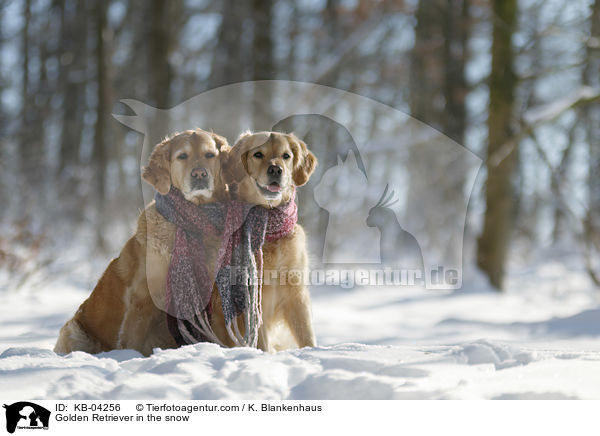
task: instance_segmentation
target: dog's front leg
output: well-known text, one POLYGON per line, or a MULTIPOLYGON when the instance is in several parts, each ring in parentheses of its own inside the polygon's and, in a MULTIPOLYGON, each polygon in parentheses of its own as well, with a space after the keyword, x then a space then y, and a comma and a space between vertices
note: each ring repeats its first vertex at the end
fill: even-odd
POLYGON ((258 341, 257 348, 263 351, 267 352, 271 351, 269 349, 269 343, 266 326, 263 324, 260 328, 258 334, 258 341))
POLYGON ((139 281, 136 285, 126 290, 127 302, 121 325, 118 334, 117 349, 123 349, 127 348, 136 350, 147 356, 152 353, 152 349, 147 338, 153 322, 156 317, 157 310, 151 298, 144 281, 139 281))
POLYGON ((283 306, 284 317, 299 347, 312 347, 316 346, 316 340, 312 325, 311 306, 309 294, 307 289, 302 286, 292 290, 294 297, 287 299, 283 306))

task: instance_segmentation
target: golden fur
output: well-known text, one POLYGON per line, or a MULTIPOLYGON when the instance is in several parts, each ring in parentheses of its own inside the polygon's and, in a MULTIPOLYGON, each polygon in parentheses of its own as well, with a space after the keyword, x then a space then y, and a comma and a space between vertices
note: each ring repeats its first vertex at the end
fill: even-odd
MULTIPOLYGON (((61 329, 54 351, 65 354, 77 350, 92 353, 125 348, 134 349, 145 355, 149 355, 155 347, 167 348, 177 346, 166 327, 165 300, 165 284, 176 226, 165 220, 156 210, 152 201, 139 216, 136 232, 126 243, 118 258, 112 260, 88 299, 81 305, 76 313, 61 329)), ((222 182, 220 161, 229 149, 226 139, 215 134, 197 129, 186 131, 169 138, 157 145, 151 154, 148 166, 143 169, 142 177, 162 194, 166 194, 172 185, 181 190, 188 201, 198 204, 225 199, 225 186, 222 182), (194 168, 205 168, 207 173, 208 189, 194 189, 191 173, 194 168)), ((211 265, 218 246, 218 241, 205 241, 211 265)))
MULTIPOLYGON (((165 285, 175 231, 175 227, 158 214, 152 201, 140 215, 135 235, 126 243, 118 258, 112 260, 90 296, 61 330, 55 348, 56 353, 67 353, 78 350, 93 353, 124 348, 134 349, 145 355, 151 354, 154 348, 172 348, 177 347, 166 326, 165 301, 165 285)), ((155 147, 142 177, 164 195, 169 191, 171 184, 181 190, 188 200, 198 204, 226 199, 226 182, 236 185, 236 194, 240 199, 266 207, 275 207, 291 198, 293 187, 305 184, 317 165, 316 159, 303 142, 293 135, 269 132, 242 135, 233 149, 228 148, 225 138, 197 129, 184 132, 164 141, 155 147), (212 177, 214 188, 210 197, 191 190, 188 177, 192 169, 200 165, 207 168, 212 177), (281 195, 268 199, 255 183, 266 184, 266 169, 273 164, 279 165, 283 170, 281 181, 281 195), (185 152, 189 157, 183 161, 176 157, 185 152), (260 160, 253 156, 258 150, 264 155, 260 160), (216 158, 206 159, 208 152, 215 154, 216 158)), ((275 242, 266 242, 263 248, 265 279, 262 292, 263 325, 259 332, 259 348, 269 352, 290 346, 281 339, 281 326, 287 327, 296 345, 302 347, 316 345, 311 319, 310 298, 307 287, 287 275, 287 271, 305 271, 307 264, 305 235, 301 225, 296 225, 291 234, 275 242)), ((224 345, 234 346, 225 329, 218 291, 213 288, 212 327, 224 345)), ((214 259, 219 240, 205 240, 209 257, 208 266, 215 264, 214 259)))
MULTIPOLYGON (((304 143, 293 135, 274 132, 243 133, 224 160, 222 172, 226 182, 237 185, 236 195, 242 200, 265 207, 276 207, 280 204, 289 201, 294 189, 306 183, 317 165, 317 160, 304 143), (280 196, 266 198, 260 186, 268 184, 267 171, 270 165, 276 165, 282 168, 280 196)), ((280 336, 282 325, 288 329, 298 347, 315 346, 316 342, 311 319, 310 296, 308 290, 297 277, 290 277, 286 272, 291 271, 305 273, 308 264, 304 229, 298 223, 292 232, 285 237, 273 242, 266 242, 263 248, 264 258, 264 284, 262 290, 262 303, 263 325, 259 332, 259 347, 267 352, 289 347, 280 336)), ((226 338, 220 305, 216 303, 213 307, 213 328, 219 337, 226 338)))

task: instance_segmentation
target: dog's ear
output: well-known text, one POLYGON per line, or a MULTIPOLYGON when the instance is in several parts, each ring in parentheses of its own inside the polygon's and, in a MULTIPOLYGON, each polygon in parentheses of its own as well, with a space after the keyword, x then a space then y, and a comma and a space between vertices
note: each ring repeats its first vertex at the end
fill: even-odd
POLYGON ((231 148, 228 143, 227 139, 224 137, 219 135, 212 132, 210 134, 216 144, 216 146, 220 153, 228 153, 231 148))
POLYGON ((148 165, 142 169, 142 177, 145 181, 153 186, 160 194, 165 195, 169 192, 171 185, 170 163, 171 147, 171 138, 167 138, 157 145, 155 147, 150 155, 148 165))
POLYGON ((288 138, 294 155, 293 162, 293 171, 292 176, 295 186, 301 186, 308 182, 311 175, 314 171, 317 165, 317 160, 313 153, 309 151, 307 145, 301 140, 291 133, 288 138))
POLYGON ((248 174, 247 165, 247 157, 249 149, 252 143, 250 139, 251 133, 249 131, 242 133, 235 144, 223 157, 221 170, 225 183, 230 184, 241 182, 248 174))

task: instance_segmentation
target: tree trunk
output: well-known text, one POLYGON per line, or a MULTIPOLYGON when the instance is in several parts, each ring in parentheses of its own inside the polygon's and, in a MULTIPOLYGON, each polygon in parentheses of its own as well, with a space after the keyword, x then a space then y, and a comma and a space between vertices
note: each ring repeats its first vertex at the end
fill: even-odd
POLYGON ((60 43, 59 54, 60 66, 59 81, 64 87, 62 91, 62 129, 60 143, 60 151, 59 174, 71 192, 76 191, 72 185, 77 182, 74 167, 80 163, 80 146, 84 123, 85 103, 85 90, 87 79, 87 58, 86 54, 87 36, 86 22, 87 14, 85 2, 77 2, 75 11, 67 10, 64 0, 60 0, 61 18, 60 43))
POLYGON ((518 161, 518 147, 514 147, 499 163, 493 158, 511 137, 511 124, 513 120, 513 108, 516 79, 513 69, 514 57, 511 39, 515 29, 517 5, 516 0, 493 0, 493 7, 492 66, 489 86, 490 92, 488 126, 488 134, 486 198, 486 207, 483 231, 478 240, 478 266, 484 271, 495 288, 502 289, 507 255, 513 222, 514 198, 513 177, 518 161))
MULTIPOLYGON (((173 75, 169 60, 169 48, 171 26, 166 26, 164 21, 168 14, 169 4, 168 0, 152 0, 150 3, 150 31, 149 36, 148 73, 149 89, 151 104, 155 107, 161 109, 166 109, 169 105, 170 88, 173 75)), ((158 115, 150 124, 150 130, 148 133, 151 139, 151 144, 155 144, 161 141, 163 137, 168 134, 168 121, 163 113, 158 113, 158 115)))
MULTIPOLYGON (((409 103, 412 116, 428 126, 424 127, 415 123, 415 128, 421 131, 434 128, 463 146, 467 121, 465 103, 468 91, 465 76, 465 67, 468 60, 468 42, 470 33, 469 0, 420 0, 416 11, 415 44, 411 54, 409 103)), ((426 143, 418 143, 410 146, 407 170, 409 174, 408 196, 406 204, 410 206, 410 214, 405 219, 412 221, 413 226, 421 226, 421 231, 429 235, 430 248, 438 249, 444 257, 452 256, 461 241, 447 238, 453 233, 447 229, 456 225, 452 213, 442 217, 426 213, 425 203, 436 202, 444 210, 456 210, 456 205, 464 203, 464 170, 459 166, 461 162, 453 163, 453 175, 441 186, 431 186, 423 174, 442 170, 449 165, 446 154, 431 152, 436 146, 448 146, 448 140, 441 135, 437 135, 426 143)))
POLYGON ((237 2, 234 0, 224 0, 221 12, 222 16, 222 20, 217 39, 217 45, 214 52, 211 72, 210 87, 213 88, 237 82, 244 80, 244 71, 245 71, 242 35, 243 24, 248 12, 246 2, 237 2))
POLYGON ((444 37, 443 33, 447 11, 446 0, 420 0, 416 12, 415 43, 411 55, 410 80, 410 90, 409 101, 411 112, 411 116, 437 129, 442 130, 443 109, 444 71, 444 37))
POLYGON ((423 0, 419 2, 416 14, 417 22, 415 29, 415 44, 411 56, 410 83, 410 104, 412 116, 441 131, 459 144, 463 145, 466 126, 466 112, 465 101, 467 94, 465 75, 465 68, 468 57, 468 42, 470 31, 470 0, 439 0, 427 1, 423 0))
POLYGON ((20 131, 20 142, 19 146, 21 170, 24 175, 26 171, 29 157, 28 146, 29 133, 31 126, 28 126, 28 121, 30 106, 29 82, 30 82, 29 68, 30 46, 29 30, 31 18, 31 0, 25 0, 23 4, 23 26, 21 35, 22 67, 21 76, 22 74, 21 89, 21 111, 20 118, 21 122, 20 131))
MULTIPOLYGON (((252 80, 256 81, 263 80, 275 79, 275 68, 273 54, 273 42, 271 34, 272 30, 272 18, 273 0, 252 0, 252 14, 254 29, 254 35, 252 49, 252 80)), ((272 110, 271 97, 260 85, 254 87, 253 118, 253 126, 254 130, 267 130, 271 128, 266 123, 272 110)))
POLYGON ((466 106, 465 102, 468 91, 465 76, 465 69, 468 58, 468 40, 470 32, 470 0, 448 0, 445 23, 444 54, 444 88, 445 110, 443 120, 443 133, 448 136, 459 144, 463 145, 466 128, 466 106))
POLYGON ((96 201, 98 221, 96 228, 96 242, 99 249, 103 252, 106 248, 103 236, 105 228, 103 218, 105 214, 106 195, 105 191, 107 162, 107 118, 110 112, 109 103, 109 96, 108 63, 106 55, 106 45, 105 38, 107 34, 107 6, 105 0, 96 0, 95 20, 96 34, 96 61, 97 95, 96 121, 94 133, 93 153, 94 179, 94 188, 96 201))
MULTIPOLYGON (((600 232, 600 138, 600 108, 598 104, 587 106, 584 110, 584 116, 587 120, 586 125, 589 150, 589 174, 588 178, 589 190, 589 203, 588 214, 590 223, 596 232, 600 232)), ((600 0, 596 0, 592 6, 590 39, 587 46, 587 64, 584 73, 584 84, 596 88, 600 87, 600 48, 597 41, 600 40, 600 0)))
POLYGON ((167 108, 169 104, 170 86, 173 75, 172 69, 169 62, 170 42, 171 38, 170 31, 171 26, 165 25, 164 19, 168 17, 169 0, 152 0, 150 8, 150 25, 149 44, 150 48, 149 59, 149 88, 153 104, 158 108, 163 109, 167 108))
MULTIPOLYGON (((588 208, 585 226, 585 252, 587 268, 591 278, 597 286, 600 286, 600 265, 598 261, 600 254, 600 109, 599 104, 584 108, 583 116, 585 123, 589 150, 588 195, 588 208)), ((583 84, 599 89, 600 85, 600 48, 597 43, 600 39, 600 0, 595 0, 591 8, 590 25, 591 23, 590 36, 587 46, 587 63, 584 71, 583 84)))
MULTIPOLYGON (((170 61, 170 55, 177 43, 181 26, 182 0, 153 0, 149 3, 150 25, 148 62, 149 86, 151 104, 160 109, 167 109, 170 105, 171 87, 174 76, 173 68, 170 61)), ((156 117, 150 124, 150 136, 152 144, 156 144, 168 134, 170 121, 168 117, 168 112, 158 112, 156 117)))
MULTIPOLYGON (((243 37, 244 23, 251 11, 249 10, 250 2, 241 2, 234 0, 226 0, 221 2, 222 6, 221 11, 222 19, 217 38, 217 43, 213 56, 209 87, 214 88, 247 80, 252 76, 247 72, 252 65, 247 57, 243 37)), ((220 133, 233 142, 239 134, 242 127, 240 123, 239 114, 232 101, 240 96, 228 93, 222 97, 226 100, 219 103, 213 110, 216 119, 228 120, 227 124, 222 124, 220 133)), ((241 104, 244 102, 237 102, 234 104, 241 104)))
MULTIPOLYGON (((574 148, 576 131, 579 123, 575 122, 570 129, 568 136, 568 141, 566 147, 563 151, 560 162, 556 170, 556 177, 553 177, 551 183, 551 189, 552 195, 561 195, 560 188, 562 184, 566 181, 568 169, 571 159, 572 152, 574 148)), ((566 224, 565 225, 566 218, 563 207, 562 208, 560 202, 557 202, 554 211, 553 243, 559 243, 564 233, 566 224)))

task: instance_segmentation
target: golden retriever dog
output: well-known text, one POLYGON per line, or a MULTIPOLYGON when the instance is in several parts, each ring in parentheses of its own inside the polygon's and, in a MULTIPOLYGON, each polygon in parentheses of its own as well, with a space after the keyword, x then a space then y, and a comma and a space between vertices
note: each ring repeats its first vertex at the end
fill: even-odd
MULTIPOLYGON (((83 302, 73 317, 62 327, 54 350, 58 353, 65 354, 76 350, 94 353, 116 349, 134 349, 145 355, 150 355, 155 347, 168 348, 177 347, 167 328, 165 308, 165 287, 175 232, 175 226, 159 214, 153 200, 139 216, 136 232, 126 243, 119 256, 111 261, 88 299, 83 302)), ((186 200, 197 205, 214 201, 223 201, 226 197, 226 189, 221 176, 221 160, 230 148, 224 137, 199 129, 195 129, 176 134, 157 145, 150 156, 148 166, 143 169, 142 176, 144 180, 154 186, 159 193, 166 195, 172 186, 180 190, 186 200)), ((209 241, 204 244, 217 250, 219 241, 209 241)))
MULTIPOLYGON (((296 188, 305 184, 317 165, 317 159, 308 149, 305 143, 293 135, 275 132, 249 133, 243 133, 224 159, 222 173, 227 183, 236 186, 231 188, 241 200, 267 208, 273 208, 291 200, 296 188)), ((310 297, 308 289, 298 277, 289 277, 287 271, 293 271, 305 273, 307 268, 307 253, 304 229, 297 223, 291 233, 273 242, 266 241, 263 247, 264 267, 262 294, 262 310, 263 324, 259 331, 258 347, 265 351, 274 351, 289 347, 282 338, 282 324, 289 332, 298 347, 315 346, 316 341, 312 326, 310 297)), ((215 299, 212 324, 215 332, 221 338, 227 338, 219 305, 215 299)))

